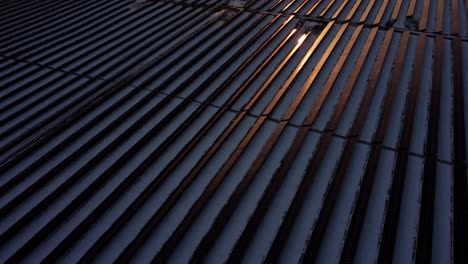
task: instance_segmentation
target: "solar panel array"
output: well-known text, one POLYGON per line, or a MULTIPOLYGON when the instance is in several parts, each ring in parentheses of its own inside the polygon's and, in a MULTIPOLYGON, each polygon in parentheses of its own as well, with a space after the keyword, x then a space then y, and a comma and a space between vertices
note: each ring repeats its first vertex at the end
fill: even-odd
POLYGON ((466 111, 468 45, 467 2, 460 0, 394 0, 342 1, 269 0, 247 1, 180 0, 148 1, 58 1, 50 0, 20 1, 1 1, 0 8, 0 261, 127 262, 265 262, 427 262, 467 262, 467 210, 466 111))

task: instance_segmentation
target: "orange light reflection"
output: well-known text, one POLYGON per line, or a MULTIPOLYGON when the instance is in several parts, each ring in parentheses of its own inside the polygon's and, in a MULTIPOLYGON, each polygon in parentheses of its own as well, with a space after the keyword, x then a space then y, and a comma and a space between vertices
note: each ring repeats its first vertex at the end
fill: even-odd
POLYGON ((292 36, 292 35, 298 30, 294 28, 289 35, 288 38, 292 36))
POLYGON ((297 42, 299 43, 296 45, 296 49, 297 48, 304 42, 308 35, 309 34, 303 34, 298 40, 297 42))
POLYGON ((281 10, 284 11, 290 7, 295 1, 290 1, 290 3, 281 10))

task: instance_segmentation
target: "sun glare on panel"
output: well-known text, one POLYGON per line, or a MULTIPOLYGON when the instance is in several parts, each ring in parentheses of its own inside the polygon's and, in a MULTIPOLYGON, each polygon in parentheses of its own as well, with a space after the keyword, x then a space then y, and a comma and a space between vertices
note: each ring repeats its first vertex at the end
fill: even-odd
POLYGON ((298 47, 304 42, 307 37, 307 34, 303 34, 298 40, 297 42, 297 46, 295 47, 298 47))

